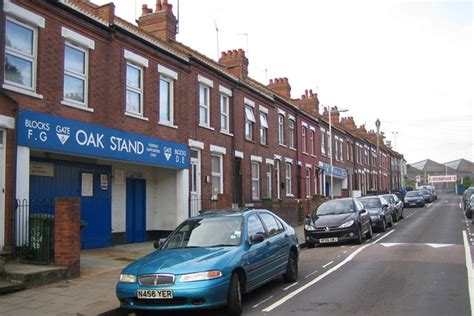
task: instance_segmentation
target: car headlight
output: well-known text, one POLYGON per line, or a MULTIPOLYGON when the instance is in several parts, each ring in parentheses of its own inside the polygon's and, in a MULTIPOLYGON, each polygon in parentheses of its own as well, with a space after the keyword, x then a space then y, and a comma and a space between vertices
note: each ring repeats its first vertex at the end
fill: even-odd
POLYGON ((135 283, 137 281, 137 277, 135 275, 121 274, 120 275, 119 281, 121 282, 130 283, 135 283))
POLYGON ((304 229, 308 231, 312 231, 316 230, 316 227, 313 226, 309 224, 305 224, 304 229))
POLYGON ((198 281, 209 280, 221 277, 222 276, 222 272, 218 270, 213 270, 211 271, 199 272, 197 273, 185 274, 180 277, 180 282, 189 282, 198 281))
POLYGON ((344 228, 352 226, 354 224, 354 220, 349 220, 351 221, 348 221, 339 226, 339 228, 344 228))

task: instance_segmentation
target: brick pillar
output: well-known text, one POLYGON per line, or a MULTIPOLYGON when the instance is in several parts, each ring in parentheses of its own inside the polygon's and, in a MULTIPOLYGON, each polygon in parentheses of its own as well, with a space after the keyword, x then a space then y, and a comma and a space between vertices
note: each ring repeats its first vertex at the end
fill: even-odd
POLYGON ((68 268, 68 277, 80 277, 80 197, 62 197, 55 199, 55 235, 54 264, 60 266, 64 266, 68 268))

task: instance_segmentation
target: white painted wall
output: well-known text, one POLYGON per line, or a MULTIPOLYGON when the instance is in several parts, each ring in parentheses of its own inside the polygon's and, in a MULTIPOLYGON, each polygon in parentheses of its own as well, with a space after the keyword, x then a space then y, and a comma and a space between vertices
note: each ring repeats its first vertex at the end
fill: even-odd
MULTIPOLYGON (((18 146, 17 149, 17 156, 16 185, 16 199, 21 200, 25 200, 29 201, 30 175, 30 150, 28 147, 18 146)), ((28 224, 27 220, 29 217, 29 210, 27 209, 26 213, 23 213, 21 217, 17 216, 19 218, 25 219, 27 223, 18 221, 16 223, 16 242, 17 246, 23 245, 29 239, 27 234, 21 234, 21 232, 28 232, 28 224), (20 229, 21 226, 24 229, 20 229)))
POLYGON ((126 178, 137 178, 146 179, 146 216, 147 230, 173 230, 183 220, 188 217, 189 173, 188 169, 182 170, 177 170, 122 163, 108 161, 102 163, 112 165, 112 233, 126 232, 126 178), (121 179, 116 176, 123 170, 123 178, 121 179))

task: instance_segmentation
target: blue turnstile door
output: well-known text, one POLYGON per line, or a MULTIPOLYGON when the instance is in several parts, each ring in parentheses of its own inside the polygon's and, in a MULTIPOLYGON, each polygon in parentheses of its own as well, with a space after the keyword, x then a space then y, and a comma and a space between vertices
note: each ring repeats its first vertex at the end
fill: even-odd
POLYGON ((131 243, 144 242, 146 239, 146 179, 140 179, 128 178, 126 184, 126 239, 127 243, 131 243))

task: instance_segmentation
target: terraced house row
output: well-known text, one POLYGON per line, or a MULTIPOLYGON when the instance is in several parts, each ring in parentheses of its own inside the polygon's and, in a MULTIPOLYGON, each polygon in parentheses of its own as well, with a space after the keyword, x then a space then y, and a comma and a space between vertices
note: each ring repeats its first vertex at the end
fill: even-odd
POLYGON ((139 242, 166 234, 184 219, 204 208, 242 206, 280 205, 277 212, 288 212, 281 206, 320 196, 348 196, 354 192, 386 191, 403 186, 403 156, 386 146, 381 138, 377 148, 377 133, 355 124, 353 117, 341 118, 337 107, 319 108, 318 96, 309 89, 298 99, 290 98, 291 87, 287 78, 277 78, 264 85, 248 76, 248 59, 241 49, 223 52, 219 60, 215 61, 176 41, 176 17, 166 0, 158 0, 154 9, 144 6, 137 26, 115 16, 113 4, 99 6, 87 1, 71 0, 47 1, 5 0, 0 11, 3 26, 1 35, 0 155, 0 249, 21 244, 18 228, 33 214, 52 211, 54 198, 62 196, 78 196, 81 203, 81 218, 86 224, 81 233, 81 247, 86 248, 106 247, 113 244, 139 242))

